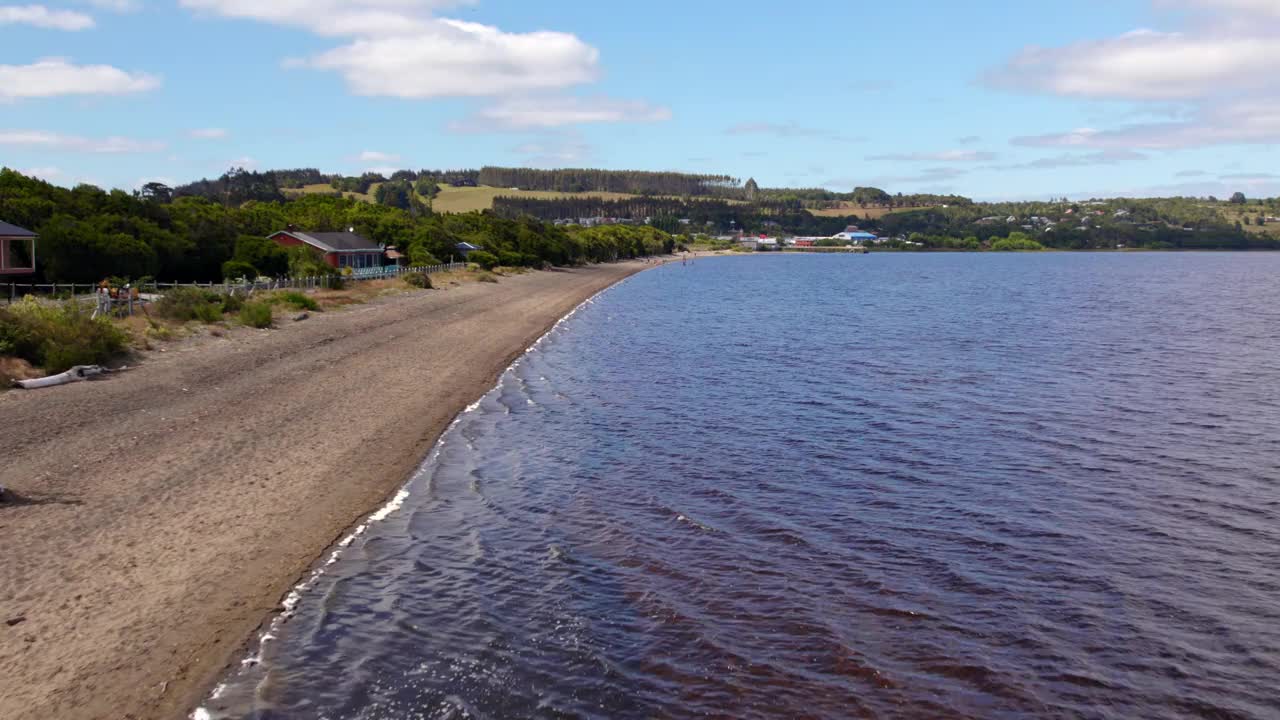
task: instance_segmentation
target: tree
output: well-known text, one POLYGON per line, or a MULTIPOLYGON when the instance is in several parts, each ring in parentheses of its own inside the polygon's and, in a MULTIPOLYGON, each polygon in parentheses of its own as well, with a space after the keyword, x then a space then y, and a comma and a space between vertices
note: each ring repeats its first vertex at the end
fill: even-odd
POLYGON ((1243 192, 1235 192, 1230 199, 1231 204, 1245 204, 1247 201, 1247 199, 1243 192))
POLYGON ((148 202, 163 204, 168 204, 172 202, 173 198, 173 191, 168 185, 158 182, 149 182, 142 186, 138 193, 138 197, 148 202))
POLYGON ((744 188, 747 200, 753 202, 756 200, 759 194, 759 187, 754 178, 749 178, 744 188))

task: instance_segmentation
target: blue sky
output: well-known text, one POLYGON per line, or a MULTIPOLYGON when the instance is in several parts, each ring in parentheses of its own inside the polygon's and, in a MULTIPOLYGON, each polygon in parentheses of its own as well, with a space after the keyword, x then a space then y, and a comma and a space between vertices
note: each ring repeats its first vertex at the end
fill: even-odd
POLYGON ((229 167, 311 167, 353 174, 369 169, 478 167, 485 164, 693 171, 755 177, 762 185, 952 192, 988 199, 1129 194, 1280 194, 1276 149, 1280 124, 1280 0, 1087 0, 1068 3, 813 0, 802 3, 651 0, 643 3, 422 0, 72 0, 38 3, 0 1, 0 163, 68 186, 80 182, 131 188, 152 179, 175 183, 219 174, 229 167))

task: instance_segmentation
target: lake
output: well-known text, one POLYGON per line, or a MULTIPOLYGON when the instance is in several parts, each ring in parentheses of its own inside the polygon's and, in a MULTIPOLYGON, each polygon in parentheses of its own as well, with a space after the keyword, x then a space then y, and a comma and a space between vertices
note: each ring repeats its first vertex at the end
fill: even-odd
POLYGON ((217 718, 996 718, 1280 718, 1280 254, 887 254, 706 258, 645 272, 602 294, 558 326, 448 431, 400 500, 314 579, 257 657, 230 676, 207 706, 217 718))

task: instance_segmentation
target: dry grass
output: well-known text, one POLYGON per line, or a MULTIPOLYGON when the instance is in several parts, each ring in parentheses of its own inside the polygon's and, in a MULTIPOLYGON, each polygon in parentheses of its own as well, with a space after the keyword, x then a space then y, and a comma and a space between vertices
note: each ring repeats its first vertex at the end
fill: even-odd
POLYGON ((0 356, 0 393, 13 385, 14 381, 39 378, 45 375, 23 359, 6 356, 0 356))
MULTIPOLYGON (((307 185, 300 189, 286 189, 282 191, 287 197, 294 198, 304 195, 311 194, 332 194, 336 191, 332 186, 326 183, 316 184, 307 185)), ((365 194, 350 192, 345 192, 343 197, 348 197, 370 203, 374 202, 374 194, 381 183, 372 183, 369 189, 369 192, 365 194)))
POLYGON ((527 191, 485 186, 477 187, 455 187, 441 184, 439 194, 432 200, 432 208, 435 212, 446 213, 463 213, 492 208, 494 199, 500 196, 505 196, 538 199, 590 198, 610 200, 628 199, 636 196, 622 193, 600 192, 569 193, 546 191, 527 191))
POLYGON ((1280 223, 1271 223, 1261 226, 1245 223, 1246 218, 1251 223, 1259 214, 1270 215, 1275 214, 1271 210, 1254 205, 1248 205, 1242 206, 1223 203, 1217 205, 1207 206, 1218 210, 1227 222, 1232 223, 1240 222, 1247 233, 1272 236, 1280 236, 1280 223))
POLYGON ((889 214, 916 210, 929 209, 930 206, 900 208, 872 207, 863 208, 855 203, 842 203, 840 207, 836 208, 820 210, 809 210, 811 214, 821 217, 844 217, 856 214, 859 218, 871 220, 879 219, 889 214))

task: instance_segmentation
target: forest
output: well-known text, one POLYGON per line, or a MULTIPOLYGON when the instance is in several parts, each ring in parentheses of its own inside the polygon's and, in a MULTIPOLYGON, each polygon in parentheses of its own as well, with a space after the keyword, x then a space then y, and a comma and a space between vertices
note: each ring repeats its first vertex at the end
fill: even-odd
POLYGON ((781 201, 733 202, 721 199, 683 199, 664 197, 639 197, 613 200, 590 197, 570 197, 551 199, 500 196, 494 200, 493 210, 496 214, 510 218, 528 216, 548 221, 601 217, 630 219, 641 223, 645 222, 670 232, 678 232, 686 225, 680 220, 688 220, 691 228, 713 234, 735 230, 754 231, 783 230, 802 235, 831 235, 844 229, 853 219, 814 216, 798 201, 781 201))
MULTIPOLYGON (((1216 249, 1233 250, 1280 249, 1280 236, 1248 232, 1241 223, 1227 221, 1222 211, 1222 204, 1193 198, 1161 198, 1141 199, 1119 198, 1106 200, 997 203, 930 208, 889 214, 868 225, 884 236, 907 238, 927 249, 968 249, 974 241, 981 242, 1022 232, 1044 246, 1056 249, 1114 249, 1118 247, 1154 249, 1216 249)), ((1265 216, 1275 213, 1273 201, 1263 200, 1237 206, 1253 210, 1255 221, 1265 223, 1265 216)))
POLYGON ((313 255, 287 252, 265 237, 291 224, 314 231, 336 231, 349 228, 381 244, 396 246, 408 255, 413 264, 431 264, 449 260, 457 243, 465 241, 481 246, 506 265, 562 265, 606 261, 669 252, 676 244, 670 235, 652 227, 562 228, 529 217, 505 218, 492 213, 437 215, 325 195, 307 195, 294 200, 250 200, 230 205, 198 195, 181 196, 161 185, 131 193, 82 185, 69 190, 4 168, 0 173, 0 219, 38 232, 39 281, 94 283, 106 277, 153 278, 167 282, 220 281, 228 268, 240 275, 250 270, 268 276, 329 272, 313 255))
POLYGON ((671 172, 617 171, 594 169, 568 169, 546 170, 521 168, 483 167, 479 172, 478 184, 492 187, 575 193, 584 192, 607 192, 642 195, 695 196, 733 196, 742 192, 737 179, 722 175, 700 175, 671 172))

